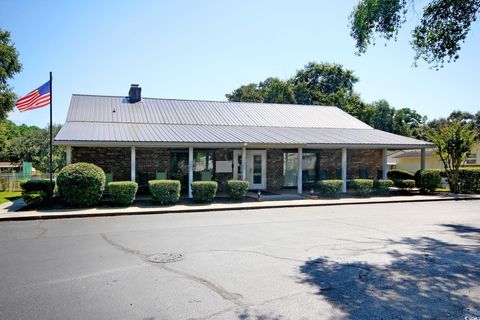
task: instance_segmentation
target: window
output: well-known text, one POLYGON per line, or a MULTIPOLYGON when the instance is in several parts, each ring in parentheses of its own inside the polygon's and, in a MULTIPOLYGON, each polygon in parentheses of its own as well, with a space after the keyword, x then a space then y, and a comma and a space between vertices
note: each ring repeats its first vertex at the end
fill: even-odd
POLYGON ((189 158, 188 150, 172 150, 170 154, 170 178, 175 180, 179 180, 182 186, 182 190, 188 190, 188 156, 189 158))
POLYGON ((188 175, 188 151, 178 151, 176 150, 171 152, 171 175, 173 179, 179 179, 181 180, 184 176, 188 175))
POLYGON ((258 155, 257 154, 253 155, 253 184, 262 184, 262 155, 258 155))
POLYGON ((473 154, 470 154, 467 158, 465 162, 467 164, 473 165, 477 164, 477 157, 475 153, 471 153, 473 154))
MULTIPOLYGON (((298 170, 298 153, 288 152, 284 152, 283 157, 283 187, 293 187, 297 186, 298 170)), ((317 169, 317 161, 318 157, 317 153, 309 152, 304 153, 302 158, 303 162, 302 171, 302 180, 304 184, 311 184, 318 180, 317 169)))
POLYGON ((210 181, 214 180, 213 172, 214 158, 214 151, 207 151, 201 150, 203 151, 194 152, 193 177, 194 181, 210 181))
POLYGON ((298 154, 296 153, 284 152, 283 157, 283 186, 286 187, 293 187, 297 186, 298 168, 298 154))
POLYGON ((317 179, 317 154, 315 153, 303 153, 303 169, 302 178, 303 183, 314 183, 317 179))
POLYGON ((194 172, 211 171, 213 170, 214 155, 214 151, 201 151, 195 152, 194 150, 194 172))

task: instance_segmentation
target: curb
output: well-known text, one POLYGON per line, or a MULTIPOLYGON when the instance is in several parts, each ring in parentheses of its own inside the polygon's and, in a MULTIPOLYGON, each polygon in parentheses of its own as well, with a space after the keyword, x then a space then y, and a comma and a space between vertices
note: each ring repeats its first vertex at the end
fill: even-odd
POLYGON ((475 198, 459 197, 457 198, 423 199, 405 200, 393 200, 381 201, 375 200, 367 202, 362 201, 337 203, 316 203, 294 204, 267 205, 239 207, 213 208, 180 209, 174 210, 169 209, 156 211, 139 211, 127 212, 121 211, 93 213, 74 213, 53 215, 51 214, 26 216, 16 216, 0 217, 0 222, 17 221, 42 220, 63 219, 77 218, 125 216, 148 215, 184 213, 208 212, 227 211, 252 210, 261 209, 287 208, 304 207, 340 206, 351 205, 378 204, 401 203, 429 202, 446 201, 457 201, 480 200, 480 198, 475 198))

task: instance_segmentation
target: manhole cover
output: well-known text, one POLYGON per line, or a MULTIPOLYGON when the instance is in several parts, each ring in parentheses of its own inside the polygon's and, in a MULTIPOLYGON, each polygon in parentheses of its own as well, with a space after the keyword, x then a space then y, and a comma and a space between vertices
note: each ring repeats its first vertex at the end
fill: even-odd
POLYGON ((160 254, 155 254, 148 257, 148 261, 155 263, 171 263, 180 261, 184 259, 184 258, 183 254, 177 253, 158 253, 160 254))

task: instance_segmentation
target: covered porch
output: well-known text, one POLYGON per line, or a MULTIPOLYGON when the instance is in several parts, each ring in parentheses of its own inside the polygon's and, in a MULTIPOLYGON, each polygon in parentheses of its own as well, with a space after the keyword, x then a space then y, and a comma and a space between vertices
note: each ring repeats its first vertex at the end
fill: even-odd
MULTIPOLYGON (((107 178, 112 181, 129 180, 138 182, 140 186, 146 186, 148 180, 161 179, 176 179, 182 181, 182 187, 188 197, 192 196, 190 185, 193 181, 210 180, 218 181, 221 192, 226 181, 232 179, 249 180, 252 193, 257 191, 287 194, 295 193, 300 194, 309 193, 317 181, 329 179, 343 179, 343 192, 347 191, 347 180, 358 178, 369 179, 387 179, 388 164, 387 159, 387 151, 401 149, 419 149, 418 146, 359 145, 285 145, 233 144, 143 144, 127 145, 123 144, 95 145, 77 144, 67 146, 67 163, 82 162, 91 162, 101 167, 107 174, 107 178)), ((421 168, 425 167, 425 149, 421 148, 421 168)))

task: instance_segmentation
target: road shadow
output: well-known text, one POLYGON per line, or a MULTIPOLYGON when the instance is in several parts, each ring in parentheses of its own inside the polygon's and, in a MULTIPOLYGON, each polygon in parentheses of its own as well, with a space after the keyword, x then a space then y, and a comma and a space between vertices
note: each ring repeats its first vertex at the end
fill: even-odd
POLYGON ((444 224, 441 226, 448 228, 452 231, 456 233, 461 237, 469 239, 478 241, 480 244, 480 228, 476 227, 469 226, 457 224, 444 224))
POLYGON ((237 314, 237 318, 240 320, 280 320, 284 319, 283 317, 279 315, 275 315, 274 313, 262 314, 258 314, 254 312, 252 312, 248 310, 243 310, 237 314))
MULTIPOLYGON (((480 297, 472 298, 475 294, 469 291, 474 287, 478 295, 480 284, 480 244, 468 245, 455 244, 428 237, 404 238, 399 241, 386 240, 388 245, 407 245, 413 253, 401 253, 395 250, 388 252, 393 258, 393 262, 384 266, 365 263, 340 263, 324 257, 308 261, 300 267, 301 281, 318 288, 318 293, 330 303, 344 312, 349 319, 466 319, 480 317, 480 297)), ((460 236, 480 234, 480 229, 475 227, 452 225, 443 225, 460 236)))

